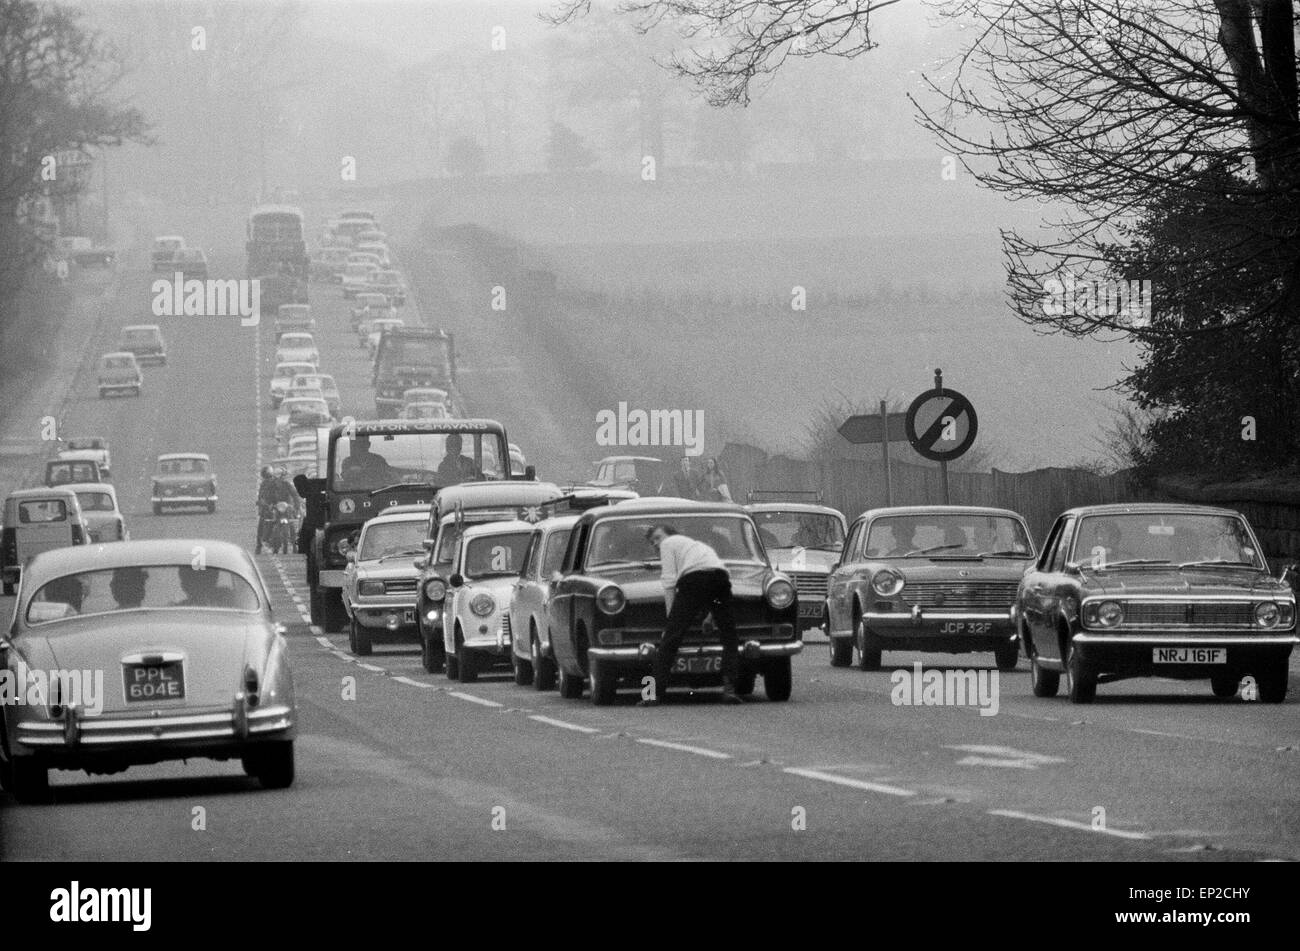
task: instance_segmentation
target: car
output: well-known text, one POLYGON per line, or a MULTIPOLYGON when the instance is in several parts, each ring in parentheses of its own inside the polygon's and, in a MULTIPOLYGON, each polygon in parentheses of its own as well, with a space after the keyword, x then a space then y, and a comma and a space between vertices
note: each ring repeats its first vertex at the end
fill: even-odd
MULTIPOLYGON (((740 645, 740 665, 735 691, 743 696, 752 693, 760 674, 768 700, 786 702, 792 694, 792 658, 803 649, 798 628, 797 595, 793 581, 771 567, 751 517, 740 505, 665 498, 644 498, 590 509, 579 516, 556 579, 552 580, 547 615, 562 697, 578 700, 590 680, 592 702, 600 706, 613 703, 621 686, 642 688, 642 678, 652 674, 654 654, 663 635, 667 614, 658 553, 645 536, 650 527, 667 524, 687 536, 709 544, 726 565, 731 578, 733 616, 740 645)), ((722 685, 722 646, 711 623, 700 622, 687 631, 667 685, 658 685, 659 700, 674 686, 706 687, 722 685)))
POLYGON ((125 391, 138 397, 142 394, 143 375, 135 354, 128 351, 114 351, 101 356, 98 366, 97 381, 98 394, 100 398, 125 391))
POLYGON ((354 328, 357 333, 359 346, 366 347, 372 335, 378 328, 387 327, 404 326, 404 320, 396 316, 396 312, 390 309, 386 311, 373 311, 363 317, 354 328))
POLYGON ((348 247, 340 246, 321 247, 311 258, 310 272, 312 279, 335 283, 339 282, 349 253, 348 247))
POLYGON ((328 374, 304 372, 295 375, 290 384, 290 388, 315 385, 327 403, 332 416, 336 417, 340 415, 341 400, 338 388, 332 376, 328 374))
POLYGON ((301 361, 285 361, 277 363, 273 371, 269 386, 271 402, 273 407, 278 407, 288 389, 299 375, 315 373, 317 368, 313 363, 301 361))
POLYGON ((83 515, 90 543, 118 542, 129 540, 129 533, 125 524, 125 519, 120 509, 114 486, 107 483, 76 483, 66 486, 76 493, 83 515))
POLYGON ((293 331, 313 331, 316 327, 316 322, 313 316, 310 304, 282 304, 277 309, 274 326, 278 341, 283 334, 293 331))
POLYGON ((100 468, 95 453, 77 453, 80 458, 69 459, 56 458, 45 461, 42 484, 48 487, 80 483, 98 483, 106 481, 100 468))
POLYGON ((1090 703, 1099 684, 1136 676, 1209 681, 1215 697, 1235 696, 1244 677, 1252 677, 1261 702, 1282 703, 1288 688, 1288 658, 1297 642, 1295 594, 1285 579, 1272 576, 1250 523, 1239 513, 1228 508, 1162 503, 1133 503, 1078 507, 1060 514, 1039 558, 1020 582, 1016 599, 1016 620, 1030 665, 1034 696, 1055 697, 1065 673, 1072 703, 1090 703))
POLYGON ((208 279, 208 266, 205 252, 198 248, 185 248, 177 251, 173 258, 171 270, 180 272, 185 279, 208 279))
POLYGON ((375 229, 372 229, 359 232, 356 236, 356 244, 372 243, 387 244, 387 234, 381 230, 375 229))
POLYGON ((160 328, 157 324, 127 325, 121 329, 118 342, 118 350, 132 352, 141 366, 156 363, 164 366, 167 361, 166 348, 160 328))
POLYGON ((3 527, 0 531, 0 581, 4 595, 13 596, 25 563, 36 554, 56 548, 88 544, 89 529, 76 492, 67 485, 56 487, 17 489, 6 498, 3 511, 3 527))
POLYGON ((939 505, 882 508, 865 512, 852 522, 839 561, 831 570, 824 609, 832 666, 849 666, 856 648, 860 670, 879 670, 883 650, 912 650, 954 653, 993 651, 999 671, 1016 669, 1019 647, 1012 611, 1018 582, 1036 554, 1025 518, 1007 509, 939 505))
POLYGON ((374 256, 381 268, 389 268, 391 265, 389 251, 386 245, 373 242, 366 243, 356 242, 354 253, 370 254, 374 256))
POLYGON ((158 456, 152 481, 151 500, 154 515, 161 515, 165 510, 177 507, 204 506, 209 513, 216 513, 218 498, 216 477, 207 454, 193 452, 163 454, 158 456))
POLYGON ((415 610, 419 570, 414 566, 414 559, 425 554, 422 545, 428 519, 429 505, 394 506, 402 511, 387 510, 363 524, 356 548, 349 553, 343 580, 343 601, 349 620, 349 649, 358 656, 370 655, 374 641, 415 642, 418 638, 415 610))
MULTIPOLYGON (((405 326, 405 322, 399 318, 381 318, 369 322, 369 333, 363 338, 362 343, 373 357, 377 352, 380 339, 385 333, 405 326)), ((362 328, 367 326, 364 322, 362 328)))
POLYGON ((23 670, 107 673, 94 707, 67 677, 71 697, 45 695, 41 702, 0 706, 4 742, 0 744, 0 779, 20 803, 44 802, 49 796, 49 770, 83 770, 92 775, 111 774, 138 765, 197 758, 238 761, 265 788, 286 788, 294 781, 295 699, 284 629, 274 621, 268 591, 250 555, 238 546, 212 538, 138 541, 46 551, 33 558, 24 571, 12 626, 0 651, 9 676, 23 670), (204 552, 203 564, 194 565, 195 550, 204 552))
POLYGON ((291 332, 282 335, 277 344, 275 354, 276 363, 308 363, 315 369, 319 367, 320 356, 311 333, 291 332))
POLYGON ((274 433, 276 440, 282 447, 287 449, 291 430, 305 429, 312 433, 316 432, 316 427, 328 424, 333 421, 326 402, 320 395, 296 398, 286 397, 279 406, 274 433))
POLYGON ((673 479, 663 460, 653 457, 623 455, 605 457, 594 464, 594 474, 588 485, 600 488, 616 488, 629 489, 644 497, 657 497, 673 494, 673 479))
POLYGON ((386 295, 371 291, 365 291, 355 295, 353 305, 350 312, 351 327, 355 332, 364 320, 381 317, 397 317, 396 311, 386 295))
MULTIPOLYGON (((422 402, 406 404, 397 417, 403 419, 443 419, 450 418, 445 405, 440 402, 422 402)), ((520 468, 516 474, 521 476, 524 469, 520 468)))
POLYGON ((352 260, 352 254, 342 270, 341 282, 344 299, 353 299, 358 293, 369 290, 368 276, 371 272, 379 269, 379 263, 373 260, 357 261, 352 260))
POLYGON ((308 398, 324 400, 324 395, 319 385, 314 382, 293 382, 285 393, 285 400, 308 398))
POLYGON ((151 267, 153 271, 173 271, 176 253, 186 248, 184 238, 174 235, 162 235, 154 238, 151 253, 151 267))
POLYGON ((578 519, 577 514, 547 518, 536 523, 519 578, 511 593, 508 611, 509 627, 512 633, 514 683, 523 686, 531 685, 540 692, 555 689, 557 676, 547 615, 547 610, 553 579, 558 574, 572 530, 578 519))
POLYGON ((801 631, 820 628, 824 624, 828 577, 832 565, 839 560, 847 529, 847 522, 843 514, 836 509, 813 502, 789 501, 750 502, 745 506, 755 521, 771 562, 794 581, 799 595, 799 618, 801 631))
POLYGON ((480 672, 510 662, 513 655, 509 611, 510 595, 517 581, 532 534, 533 524, 523 520, 507 520, 466 527, 460 534, 454 551, 448 580, 447 607, 442 627, 446 675, 463 683, 475 682, 480 672))
POLYGON ((289 437, 288 444, 288 456, 305 456, 309 455, 315 458, 317 450, 318 440, 317 433, 313 431, 309 433, 299 433, 289 437))
POLYGON ((444 404, 450 417, 455 415, 452 396, 446 389, 434 387, 414 387, 403 390, 401 396, 401 405, 400 409, 415 403, 432 402, 440 402, 444 404))
POLYGON ((392 305, 400 307, 406 303, 406 290, 399 271, 389 269, 382 269, 370 273, 368 277, 369 284, 376 292, 385 294, 389 299, 392 305))
POLYGON ((88 436, 84 437, 66 437, 62 441, 66 451, 91 451, 96 453, 98 463, 102 474, 106 479, 110 476, 111 456, 109 442, 106 438, 98 436, 88 436))

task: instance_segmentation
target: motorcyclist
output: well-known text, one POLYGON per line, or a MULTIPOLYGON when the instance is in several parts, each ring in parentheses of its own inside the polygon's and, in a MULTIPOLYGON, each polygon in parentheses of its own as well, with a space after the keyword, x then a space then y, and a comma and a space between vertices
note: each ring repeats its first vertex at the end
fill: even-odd
POLYGON ((270 466, 265 466, 261 472, 261 483, 258 490, 257 503, 259 515, 256 548, 256 553, 260 554, 266 541, 267 530, 271 522, 276 502, 285 501, 296 511, 298 498, 296 492, 283 476, 270 466))

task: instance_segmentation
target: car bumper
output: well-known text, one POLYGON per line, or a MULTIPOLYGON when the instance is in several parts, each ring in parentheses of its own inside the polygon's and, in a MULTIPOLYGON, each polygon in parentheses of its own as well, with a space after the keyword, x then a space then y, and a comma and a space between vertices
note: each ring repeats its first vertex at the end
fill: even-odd
POLYGON ((1220 633, 1191 634, 1183 632, 1136 632, 1124 634, 1084 631, 1073 635, 1072 644, 1083 661, 1102 671, 1152 675, 1197 674, 1203 676, 1249 670, 1261 662, 1285 661, 1300 640, 1295 631, 1272 634, 1220 633), (1185 658, 1157 661, 1157 651, 1185 651, 1185 658), (1196 651, 1223 649, 1212 661, 1196 651))
MULTIPOLYGON (((649 666, 657 638, 634 645, 608 646, 593 646, 588 649, 588 657, 619 664, 649 666)), ((738 631, 741 657, 753 660, 767 658, 791 657, 801 652, 804 647, 800 640, 763 641, 745 637, 743 631, 738 631)), ((723 656, 722 644, 699 644, 687 643, 678 650, 678 657, 700 657, 723 656)))
POLYGON ((959 652, 968 650, 989 649, 1017 635, 1015 625, 1010 612, 939 611, 935 610, 914 609, 910 612, 866 612, 862 619, 873 635, 886 640, 917 645, 917 648, 959 652))
POLYGON ((170 504, 185 505, 216 504, 219 497, 215 494, 197 494, 195 495, 151 495, 151 503, 166 505, 170 504))
POLYGON ((351 615, 359 625, 368 629, 385 630, 396 633, 413 632, 416 628, 416 605, 414 595, 408 598, 401 599, 369 600, 355 601, 350 604, 351 615))

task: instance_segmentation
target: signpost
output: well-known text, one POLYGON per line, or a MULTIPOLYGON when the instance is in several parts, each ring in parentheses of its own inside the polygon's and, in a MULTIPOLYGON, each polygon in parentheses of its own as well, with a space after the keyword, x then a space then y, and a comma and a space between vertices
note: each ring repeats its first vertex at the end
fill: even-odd
POLYGON ((889 442, 907 440, 906 413, 888 413, 886 401, 881 400, 879 406, 879 415, 857 415, 847 418, 837 431, 850 443, 859 444, 881 443, 884 463, 886 492, 886 505, 893 505, 891 472, 890 467, 889 442))
POLYGON ((951 504, 947 463, 965 454, 973 443, 978 432, 978 419, 972 404, 965 396, 953 390, 944 388, 941 370, 935 369, 935 387, 919 395, 907 409, 905 424, 907 437, 914 450, 923 457, 940 462, 944 504, 951 504))

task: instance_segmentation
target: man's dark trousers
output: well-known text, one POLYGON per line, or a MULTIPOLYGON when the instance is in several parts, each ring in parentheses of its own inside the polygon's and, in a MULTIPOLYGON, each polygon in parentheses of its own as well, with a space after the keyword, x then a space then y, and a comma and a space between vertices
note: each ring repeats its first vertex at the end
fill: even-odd
POLYGON ((661 701, 665 696, 669 675, 687 629, 706 614, 711 613, 723 647, 722 673, 725 684, 735 684, 739 670, 739 648, 732 610, 731 582, 728 572, 722 568, 690 572, 678 578, 671 610, 668 615, 665 632, 654 660, 655 697, 661 701))

